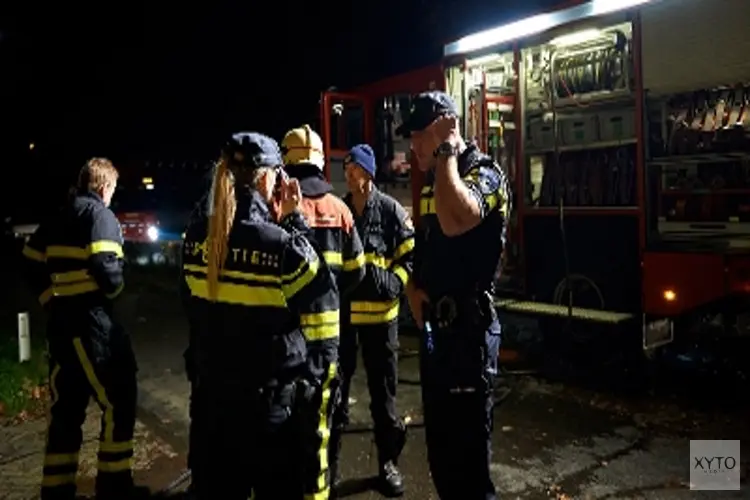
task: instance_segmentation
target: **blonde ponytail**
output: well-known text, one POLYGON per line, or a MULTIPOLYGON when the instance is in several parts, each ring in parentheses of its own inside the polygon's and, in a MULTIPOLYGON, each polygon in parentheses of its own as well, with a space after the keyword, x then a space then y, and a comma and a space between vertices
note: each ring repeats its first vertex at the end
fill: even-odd
POLYGON ((219 276, 224 266, 228 253, 228 239, 233 225, 237 204, 233 176, 228 167, 226 158, 222 158, 217 165, 213 182, 211 207, 208 225, 208 264, 207 275, 209 299, 216 301, 218 294, 219 276))

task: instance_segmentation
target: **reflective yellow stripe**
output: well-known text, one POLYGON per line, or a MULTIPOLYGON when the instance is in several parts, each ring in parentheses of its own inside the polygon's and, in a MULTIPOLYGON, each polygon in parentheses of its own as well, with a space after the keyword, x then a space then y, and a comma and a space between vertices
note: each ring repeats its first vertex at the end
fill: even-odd
POLYGON ((328 368, 328 371, 322 385, 321 398, 321 404, 319 410, 319 419, 317 433, 320 442, 320 446, 317 453, 318 463, 318 471, 317 492, 305 494, 304 498, 314 500, 327 500, 329 497, 329 487, 327 479, 328 461, 328 444, 330 436, 330 420, 329 422, 331 390, 330 386, 337 372, 337 367, 336 363, 331 363, 328 368))
POLYGON ((109 400, 105 389, 99 380, 84 348, 80 338, 74 338, 73 343, 75 350, 82 368, 90 384, 94 391, 97 400, 103 410, 101 441, 104 446, 114 443, 113 435, 114 431, 113 406, 109 400))
POLYGON ((330 490, 329 488, 325 488, 325 489, 316 493, 312 494, 305 494, 304 496, 304 500, 328 500, 330 497, 330 490))
POLYGON ((75 296, 99 290, 97 283, 92 278, 86 281, 68 284, 54 284, 40 295, 39 300, 42 305, 46 304, 53 297, 64 297, 75 296))
POLYGON ((52 245, 47 247, 45 253, 47 259, 52 258, 64 258, 78 260, 85 260, 94 254, 106 252, 110 252, 115 253, 117 257, 123 258, 123 251, 121 245, 117 242, 106 240, 91 242, 86 248, 72 246, 58 245, 52 245))
POLYGON ((130 457, 111 462, 99 460, 97 467, 98 471, 107 472, 118 472, 127 471, 132 468, 132 463, 133 459, 130 457))
POLYGON ((76 484, 76 475, 75 471, 74 473, 61 474, 57 475, 45 475, 42 480, 42 487, 55 487, 70 484, 76 484))
POLYGON ((120 294, 124 289, 124 282, 117 287, 117 288, 114 292, 107 294, 106 293, 106 298, 113 299, 120 295, 120 294))
POLYGON ((45 262, 46 258, 44 253, 29 246, 30 245, 25 245, 22 252, 23 255, 31 260, 41 262, 45 262))
POLYGON ((415 246, 415 241, 413 237, 406 239, 399 245, 395 251, 393 256, 393 260, 397 260, 413 250, 415 246))
POLYGON ((329 266, 343 266, 343 258, 341 252, 327 251, 323 253, 323 257, 326 262, 329 266))
POLYGON ((86 260, 89 256, 87 249, 78 247, 57 245, 47 246, 45 254, 47 258, 65 258, 77 260, 86 260))
POLYGON ((91 279, 88 269, 80 269, 82 270, 77 270, 60 273, 55 273, 51 274, 51 282, 54 284, 60 284, 84 281, 91 279))
POLYGON ((284 296, 288 299, 290 299, 310 283, 312 282, 316 275, 319 267, 319 260, 317 259, 309 263, 305 262, 293 273, 282 276, 282 289, 284 296))
POLYGON ((58 454, 54 453, 49 453, 45 455, 44 462, 45 467, 51 466, 72 465, 78 465, 79 454, 77 453, 58 454))
POLYGON ((422 215, 427 214, 435 214, 436 212, 434 197, 432 196, 422 196, 420 200, 420 209, 419 213, 422 215))
POLYGON ((402 283, 405 288, 408 283, 409 279, 409 275, 405 268, 399 265, 395 265, 392 270, 396 275, 402 283))
POLYGON ((126 440, 128 441, 110 442, 106 442, 100 443, 99 451, 107 453, 119 453, 131 451, 134 449, 134 444, 133 440, 126 440))
POLYGON ((387 302, 353 301, 351 304, 351 314, 350 319, 352 324, 378 324, 390 322, 398 317, 400 301, 397 298, 396 300, 387 302))
POLYGON ((307 340, 312 341, 318 341, 336 338, 339 336, 339 330, 340 314, 339 310, 335 310, 318 313, 304 314, 300 315, 300 324, 303 332, 307 340))
POLYGON ((392 261, 391 259, 387 259, 383 256, 380 256, 373 253, 366 253, 364 256, 365 263, 373 265, 380 268, 387 269, 390 265, 392 261))
MULTIPOLYGON (((216 301, 224 303, 249 306, 286 307, 286 299, 280 287, 266 286, 257 286, 222 282, 218 282, 216 301)), ((208 291, 208 286, 207 279, 187 275, 185 280, 193 296, 207 300, 211 300, 208 291)))
POLYGON ((346 271, 351 271, 359 269, 365 265, 365 257, 363 253, 359 253, 356 257, 352 259, 348 259, 343 262, 343 269, 346 271))
POLYGON ((123 252, 122 247, 119 242, 108 240, 99 240, 93 242, 88 246, 88 250, 91 255, 95 254, 108 252, 115 253, 119 257, 123 257, 123 252))
MULTIPOLYGON (((222 270, 221 275, 229 278, 238 279, 268 283, 281 284, 282 280, 282 277, 277 275, 261 274, 244 272, 224 269, 226 270, 222 270)), ((184 264, 183 269, 187 271, 196 272, 204 274, 207 274, 207 267, 193 264, 184 264)))

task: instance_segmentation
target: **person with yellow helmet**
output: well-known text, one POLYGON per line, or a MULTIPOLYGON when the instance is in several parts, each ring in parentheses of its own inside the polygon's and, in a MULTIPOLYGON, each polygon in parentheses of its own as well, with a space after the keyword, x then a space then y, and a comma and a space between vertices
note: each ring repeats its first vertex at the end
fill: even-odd
POLYGON ((313 238, 318 245, 335 276, 341 294, 345 295, 356 287, 364 278, 364 257, 362 243, 356 229, 351 211, 341 199, 332 193, 333 188, 324 175, 325 160, 322 139, 308 124, 288 131, 282 141, 281 146, 286 173, 299 181, 303 197, 300 209, 312 230, 313 238))
MULTIPOLYGON (((353 214, 346 204, 332 192, 333 188, 324 175, 325 155, 321 138, 308 124, 288 131, 282 140, 281 147, 285 169, 290 178, 297 179, 301 188, 302 198, 299 208, 310 228, 308 236, 317 246, 333 275, 338 286, 341 302, 341 319, 345 320, 349 315, 349 311, 343 298, 350 294, 365 278, 365 264, 363 248, 355 223, 353 214)), ((330 463, 326 478, 331 485, 337 477, 335 463, 330 463)), ((341 433, 332 433, 329 451, 339 447, 333 441, 341 433)), ((328 416, 329 427, 336 424, 332 421, 339 412, 332 411, 328 416)), ((335 489, 330 492, 335 496, 335 489)))

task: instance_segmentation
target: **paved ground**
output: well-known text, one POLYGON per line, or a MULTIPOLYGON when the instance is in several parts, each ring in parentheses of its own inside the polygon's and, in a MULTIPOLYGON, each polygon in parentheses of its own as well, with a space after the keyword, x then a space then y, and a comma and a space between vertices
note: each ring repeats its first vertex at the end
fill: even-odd
MULTIPOLYGON (((501 393, 509 392, 496 411, 493 474, 504 499, 613 499, 750 498, 750 486, 747 481, 750 435, 750 413, 747 409, 707 412, 692 410, 679 401, 669 402, 651 397, 625 398, 549 382, 526 376, 511 376, 502 384, 501 393), (689 443, 690 439, 744 439, 743 460, 745 483, 741 492, 693 492, 688 489, 689 443)), ((140 366, 142 418, 178 451, 184 450, 187 433, 187 405, 188 389, 181 356, 187 340, 186 329, 174 291, 174 278, 154 278, 140 281, 140 294, 130 293, 121 300, 120 309, 133 335, 140 366)), ((421 427, 419 388, 413 339, 403 338, 398 409, 412 421, 410 437, 402 458, 402 468, 406 476, 408 491, 405 498, 409 500, 435 499, 426 463, 424 437, 421 427)), ((342 468, 345 498, 359 499, 381 498, 369 489, 376 466, 375 451, 369 426, 368 399, 362 374, 355 377, 352 401, 353 429, 345 436, 342 468)))
MULTIPOLYGON (((555 383, 528 376, 510 376, 501 385, 499 395, 507 394, 496 410, 493 474, 504 499, 635 499, 750 498, 750 486, 747 481, 750 435, 750 413, 747 408, 710 412, 691 409, 681 399, 669 400, 662 397, 625 397, 555 383), (745 481, 742 492, 693 492, 688 489, 689 439, 744 439, 743 462, 745 481)), ((183 368, 182 353, 187 341, 186 328, 176 296, 174 276, 157 274, 130 278, 130 291, 120 300, 119 311, 133 337, 140 365, 140 416, 136 465, 138 481, 157 491, 177 478, 184 468, 184 453, 187 440, 187 401, 189 390, 183 368)), ((0 428, 0 500, 34 499, 40 475, 44 428, 44 419, 17 426, 0 428)), ((410 438, 401 461, 407 482, 406 500, 436 499, 427 467, 420 411, 419 384, 413 338, 402 338, 399 410, 411 420, 410 438)), ((345 436, 342 467, 344 497, 359 500, 381 498, 370 489, 376 465, 364 378, 360 371, 355 378, 352 399, 353 429, 345 436)), ((81 491, 85 494, 92 489, 94 436, 98 430, 94 412, 87 422, 87 450, 83 459, 81 491)))
MULTIPOLYGON (((0 428, 0 500, 29 500, 38 498, 42 469, 46 427, 46 420, 42 417, 22 423, 12 425, 6 421, 0 428)), ((185 467, 184 460, 171 446, 151 432, 140 420, 136 425, 134 466, 136 481, 157 491, 170 481, 176 471, 185 467)), ((78 490, 80 495, 87 496, 92 495, 96 468, 96 452, 98 444, 99 424, 101 413, 95 405, 91 405, 84 427, 84 442, 80 457, 78 490)))

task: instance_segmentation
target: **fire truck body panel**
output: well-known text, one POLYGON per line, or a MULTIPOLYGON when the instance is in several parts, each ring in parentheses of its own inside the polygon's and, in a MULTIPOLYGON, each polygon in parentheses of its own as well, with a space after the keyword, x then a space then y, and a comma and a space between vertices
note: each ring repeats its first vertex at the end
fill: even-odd
MULTIPOLYGON (((750 40, 743 29, 750 16, 750 1, 705 2, 700 0, 595 0, 571 5, 466 37, 446 45, 444 67, 435 66, 371 84, 349 93, 348 100, 359 100, 364 118, 373 122, 375 100, 440 87, 453 96, 461 108, 464 137, 476 141, 499 160, 516 187, 505 270, 517 292, 514 298, 503 298, 498 305, 509 312, 615 324, 636 323, 644 332, 644 347, 651 348, 673 340, 673 319, 709 310, 727 312, 745 299, 750 291, 750 143, 750 40), (717 27, 710 30, 690 29, 705 24, 717 27), (446 76, 441 82, 433 82, 438 74, 446 76)), ((324 94, 322 113, 325 121, 331 102, 324 94)), ((363 125, 364 136, 377 144, 377 137, 363 125)), ((412 177, 413 195, 418 196, 418 178, 412 177)), ((409 100, 398 98, 400 111, 409 100)))

